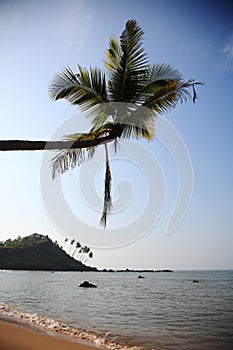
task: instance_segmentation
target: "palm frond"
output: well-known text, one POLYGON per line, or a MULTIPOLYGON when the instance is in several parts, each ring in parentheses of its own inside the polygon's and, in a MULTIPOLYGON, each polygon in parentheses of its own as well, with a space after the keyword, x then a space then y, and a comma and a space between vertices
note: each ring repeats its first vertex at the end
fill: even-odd
POLYGON ((111 76, 111 74, 119 68, 121 55, 122 55, 122 51, 118 39, 114 37, 111 37, 109 43, 109 47, 106 51, 106 59, 104 60, 105 66, 106 69, 108 74, 111 76))
POLYGON ((186 81, 178 81, 174 80, 169 82, 166 82, 158 88, 156 87, 153 92, 145 101, 143 105, 154 110, 155 113, 161 114, 170 110, 176 107, 178 103, 188 102, 186 101, 193 96, 190 91, 191 88, 195 93, 193 97, 193 101, 195 102, 196 96, 196 92, 194 86, 197 85, 202 84, 201 82, 197 82, 193 80, 186 81))
MULTIPOLYGON (((55 177, 64 173, 70 169, 74 169, 77 165, 79 165, 88 158, 86 150, 82 149, 69 149, 65 150, 62 150, 56 153, 56 154, 52 159, 51 161, 52 175, 53 180, 55 177)), ((91 153, 93 157, 93 150, 91 153)))
POLYGON ((91 120, 92 128, 92 130, 96 130, 98 129, 109 122, 111 122, 111 113, 108 106, 108 103, 103 103, 99 104, 91 110, 88 116, 91 120))
POLYGON ((121 50, 118 50, 118 55, 112 53, 111 46, 107 52, 107 62, 109 62, 109 53, 111 52, 112 55, 110 64, 111 66, 111 73, 108 86, 110 94, 111 99, 115 101, 131 101, 136 92, 141 88, 142 84, 141 80, 143 76, 143 72, 147 66, 147 57, 142 46, 142 41, 143 31, 135 20, 131 20, 126 23, 125 29, 120 38, 120 46, 121 50), (112 64, 113 59, 116 61, 112 64))
POLYGON ((160 90, 165 88, 167 84, 175 81, 179 81, 182 79, 181 75, 178 70, 175 69, 169 65, 165 64, 156 64, 149 66, 144 70, 143 75, 141 79, 141 89, 135 93, 134 97, 131 102, 140 105, 146 105, 145 102, 157 92, 160 90))
POLYGON ((147 62, 147 57, 142 46, 142 37, 144 33, 138 23, 134 20, 129 20, 126 24, 125 30, 123 32, 120 38, 120 43, 123 54, 121 58, 121 62, 122 68, 128 69, 132 71, 141 71, 145 66, 147 62))
MULTIPOLYGON (((78 166, 83 162, 93 157, 97 146, 93 146, 93 147, 69 149, 65 149, 57 152, 51 161, 52 172, 52 176, 53 180, 58 174, 59 176, 68 170, 73 168, 78 165, 78 166)), ((89 133, 77 133, 65 136, 64 139, 70 142, 70 147, 72 146, 73 142, 78 141, 97 140, 102 138, 105 136, 111 136, 111 140, 114 140, 121 136, 122 130, 121 125, 111 123, 107 123, 95 130, 92 129, 89 133)))
POLYGON ((55 156, 54 156, 51 161, 52 175, 53 180, 56 176, 58 176, 64 173, 70 169, 72 170, 73 169, 77 166, 81 165, 81 163, 90 159, 94 156, 96 149, 96 147, 88 147, 90 148, 82 149, 65 149, 57 152, 55 156))
POLYGON ((155 64, 151 66, 144 72, 145 76, 144 81, 146 82, 144 86, 138 94, 135 94, 135 98, 133 102, 141 105, 151 109, 156 113, 160 114, 166 112, 167 112, 171 109, 175 108, 178 103, 186 102, 192 96, 189 88, 193 88, 193 99, 194 103, 197 96, 194 86, 202 83, 191 79, 185 83, 181 74, 178 70, 167 64, 161 63, 163 64, 155 64))
POLYGON ((102 214, 100 221, 100 225, 106 227, 107 222, 107 218, 110 213, 112 208, 111 189, 111 184, 112 180, 110 167, 109 162, 107 145, 105 143, 105 154, 106 158, 105 165, 105 177, 104 196, 104 204, 102 214))
POLYGON ((193 82, 195 83, 191 84, 193 89, 193 98, 192 98, 194 105, 196 101, 196 100, 198 97, 195 87, 195 85, 204 85, 204 83, 202 82, 193 82))
POLYGON ((160 114, 168 111, 176 106, 180 102, 186 102, 191 96, 189 89, 192 86, 198 83, 193 80, 186 82, 184 81, 182 76, 178 70, 167 64, 155 64, 149 67, 144 73, 145 76, 144 81, 146 82, 144 86, 139 93, 135 94, 134 100, 133 102, 141 105, 151 109, 156 113, 160 114))
POLYGON ((111 113, 113 117, 113 123, 108 123, 105 125, 111 128, 117 132, 117 136, 115 141, 117 141, 117 138, 128 138, 132 137, 141 138, 145 138, 148 140, 152 140, 154 132, 154 111, 148 108, 134 104, 130 103, 115 102, 111 102, 107 104, 109 113, 111 113))
POLYGON ((153 139, 154 133, 154 124, 152 120, 149 121, 141 123, 141 126, 132 124, 124 124, 123 127, 122 138, 124 139, 128 139, 133 138, 133 137, 137 139, 141 138, 145 138, 147 141, 151 141, 153 139))
POLYGON ((49 90, 48 91, 50 98, 54 101, 65 97, 72 87, 76 85, 80 85, 80 83, 78 79, 77 80, 77 75, 74 74, 70 67, 66 67, 61 71, 59 73, 55 74, 49 86, 49 90))
POLYGON ((130 113, 125 117, 121 126, 123 130, 122 133, 122 138, 126 138, 128 139, 132 137, 134 137, 137 139, 141 138, 145 138, 147 141, 151 141, 153 139, 154 133, 154 111, 148 108, 142 107, 143 106, 135 107, 131 108, 130 109, 130 113))
POLYGON ((64 99, 68 100, 71 104, 79 106, 82 111, 90 110, 95 107, 104 102, 107 102, 107 97, 105 75, 100 69, 94 68, 90 68, 90 72, 85 68, 78 66, 78 73, 74 74, 72 70, 68 67, 63 70, 54 76, 49 88, 49 94, 52 100, 64 99))
POLYGON ((150 66, 148 70, 149 74, 149 82, 159 81, 163 80, 167 81, 176 80, 182 80, 183 78, 180 72, 176 69, 170 65, 163 63, 158 63, 150 66))
MULTIPOLYGON (((96 147, 91 147, 84 149, 85 148, 79 149, 81 148, 75 149, 65 149, 57 152, 51 161, 52 175, 53 180, 57 175, 58 176, 64 173, 70 169, 74 169, 77 165, 78 166, 83 162, 93 157, 95 153, 96 147)), ((86 134, 80 134, 78 133, 65 136, 64 139, 70 141, 72 146, 72 143, 78 140, 82 141, 87 140, 92 140, 102 135, 103 133, 94 132, 86 134)))

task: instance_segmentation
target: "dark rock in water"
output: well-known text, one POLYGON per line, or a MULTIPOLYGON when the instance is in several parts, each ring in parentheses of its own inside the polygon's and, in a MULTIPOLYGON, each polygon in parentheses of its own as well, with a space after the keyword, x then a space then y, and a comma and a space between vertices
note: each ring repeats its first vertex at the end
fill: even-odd
POLYGON ((97 288, 97 286, 87 281, 85 281, 79 285, 79 287, 90 288, 97 288))
POLYGON ((194 278, 193 283, 199 283, 199 280, 195 280, 194 278))
POLYGON ((138 278, 140 279, 144 279, 145 277, 141 275, 139 275, 138 278))

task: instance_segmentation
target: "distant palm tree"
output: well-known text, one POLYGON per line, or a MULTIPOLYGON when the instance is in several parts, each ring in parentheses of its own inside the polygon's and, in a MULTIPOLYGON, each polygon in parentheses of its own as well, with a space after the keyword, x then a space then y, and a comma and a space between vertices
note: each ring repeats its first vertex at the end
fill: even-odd
POLYGON ((91 250, 88 255, 84 261, 83 262, 85 265, 86 263, 89 259, 89 258, 93 258, 93 253, 91 250))
POLYGON ((65 250, 67 242, 68 242, 68 238, 65 238, 64 243, 64 250, 65 250))
POLYGON ((90 248, 89 247, 85 245, 86 246, 82 247, 82 251, 80 257, 79 256, 79 261, 81 261, 82 262, 84 255, 88 253, 90 250, 90 248))
POLYGON ((78 252, 77 260, 80 261, 81 253, 82 255, 83 251, 84 247, 81 246, 78 252))
POLYGON ((72 239, 70 243, 69 255, 70 255, 72 247, 75 242, 75 239, 72 239))
POLYGON ((79 248, 81 248, 81 246, 80 242, 76 242, 76 245, 75 249, 72 254, 72 256, 73 258, 79 248))
MULTIPOLYGON (((161 114, 175 108, 179 102, 187 101, 191 95, 189 90, 192 89, 194 103, 196 98, 195 84, 202 84, 192 79, 187 81, 183 79, 179 71, 167 64, 148 64, 147 56, 142 46, 142 39, 143 31, 135 20, 129 20, 119 40, 114 37, 110 39, 109 47, 106 53, 105 65, 108 77, 107 83, 104 72, 97 68, 86 69, 78 65, 78 72, 74 73, 69 67, 56 74, 50 86, 49 92, 52 100, 66 99, 73 105, 80 107, 81 111, 88 111, 93 126, 88 134, 74 134, 66 136, 66 140, 75 142, 96 140, 111 136, 116 146, 118 139, 128 139, 132 137, 143 138, 149 141, 153 139, 154 129, 154 120, 157 114, 161 114)), ((52 166, 53 177, 73 168, 94 155, 96 146, 93 147, 63 150, 57 153, 53 159, 52 166)), ((104 203, 100 223, 105 227, 112 206, 111 195, 111 174, 108 155, 107 143, 105 143, 105 178, 104 203)))

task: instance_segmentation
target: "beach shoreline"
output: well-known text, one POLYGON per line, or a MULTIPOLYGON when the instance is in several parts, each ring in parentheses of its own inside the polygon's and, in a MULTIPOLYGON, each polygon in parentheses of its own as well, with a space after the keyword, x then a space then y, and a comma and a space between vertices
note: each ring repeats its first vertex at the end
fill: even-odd
MULTIPOLYGON (((0 320, 1 324, 0 333, 0 340, 2 345, 2 336, 4 342, 7 343, 7 339, 5 336, 5 332, 10 326, 10 332, 14 335, 14 329, 18 335, 22 330, 22 350, 25 348, 25 338, 33 338, 33 335, 39 335, 54 338, 54 342, 57 343, 64 340, 76 345, 76 349, 84 350, 97 349, 119 349, 138 350, 143 349, 136 346, 128 346, 124 344, 120 344, 108 339, 106 335, 98 334, 97 332, 83 329, 76 329, 62 322, 48 318, 38 314, 34 313, 33 314, 24 312, 2 302, 0 302, 0 320), (83 345, 86 349, 82 348, 83 345), (11 328, 11 324, 14 328, 11 328)), ((11 347, 12 340, 9 338, 9 345, 5 345, 2 349, 0 344, 0 350, 13 349, 15 348, 11 347)), ((61 348, 62 349, 73 350, 72 346, 61 348)), ((36 350, 32 345, 32 350, 36 350)), ((21 346, 16 348, 21 350, 21 346)), ((44 350, 50 349, 45 347, 44 350)), ((46 341, 42 339, 38 341, 46 341)), ((53 350, 52 346, 51 350, 53 350)))
POLYGON ((26 329, 23 324, 10 322, 0 319, 0 350, 16 350, 14 349, 23 350, 81 350, 93 350, 98 348, 93 345, 87 345, 77 341, 73 340, 63 339, 65 338, 49 335, 32 329, 32 327, 26 329))

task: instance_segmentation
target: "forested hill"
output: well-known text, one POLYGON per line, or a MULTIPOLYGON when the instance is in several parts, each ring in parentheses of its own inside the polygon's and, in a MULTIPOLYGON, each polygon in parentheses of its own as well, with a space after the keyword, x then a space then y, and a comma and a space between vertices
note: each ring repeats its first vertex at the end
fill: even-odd
POLYGON ((35 233, 27 237, 20 238, 13 240, 8 239, 8 240, 0 243, 0 269, 23 270, 34 270, 57 271, 96 271, 96 268, 89 267, 74 259, 63 250, 47 236, 35 233))

